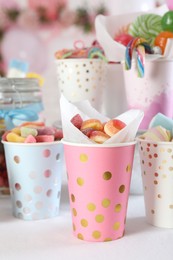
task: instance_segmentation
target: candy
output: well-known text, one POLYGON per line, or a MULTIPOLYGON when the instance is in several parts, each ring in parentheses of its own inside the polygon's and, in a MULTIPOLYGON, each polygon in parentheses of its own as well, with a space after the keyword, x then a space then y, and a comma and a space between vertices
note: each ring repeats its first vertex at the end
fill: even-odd
POLYGON ((160 15, 152 14, 145 14, 137 17, 135 21, 130 25, 128 33, 135 37, 141 37, 147 40, 149 43, 153 43, 153 42, 155 38, 162 30, 161 21, 162 17, 160 15))
POLYGON ((22 138, 23 137, 27 137, 29 135, 35 136, 38 135, 38 131, 34 128, 26 127, 21 127, 20 130, 22 138))
POLYGON ((37 142, 53 142, 54 140, 54 136, 52 135, 38 135, 40 136, 36 136, 35 138, 37 142))
POLYGON ((118 119, 114 119, 109 121, 105 124, 104 129, 104 131, 107 135, 111 137, 117 133, 126 126, 126 124, 120 120, 118 119))
POLYGON ((54 127, 50 127, 44 126, 41 122, 36 125, 36 123, 30 122, 25 122, 27 123, 23 124, 17 128, 15 128, 9 131, 7 131, 3 134, 2 139, 4 141, 10 142, 27 143, 46 142, 51 142, 55 141, 60 140, 63 138, 63 134, 62 130, 58 129, 57 129, 54 127), (25 126, 22 125, 27 125, 25 126))
POLYGON ((170 118, 161 113, 159 113, 155 115, 152 119, 149 125, 149 128, 152 128, 160 125, 161 126, 172 132, 173 128, 173 120, 170 118))
POLYGON ((90 135, 90 139, 97 143, 102 144, 103 143, 111 137, 103 132, 99 131, 92 131, 90 135))
POLYGON ((164 53, 166 46, 168 38, 173 38, 173 33, 168 31, 164 31, 157 35, 156 39, 155 37, 154 45, 160 47, 162 52, 163 55, 164 53))
POLYGON ((15 133, 11 132, 6 135, 6 140, 9 142, 13 142, 24 143, 25 139, 25 138, 18 135, 15 133))
POLYGON ((162 27, 164 31, 168 31, 173 32, 173 11, 169 11, 165 13, 162 18, 161 23, 162 27))
POLYGON ((101 120, 95 119, 89 119, 84 121, 83 121, 82 125, 80 129, 83 130, 87 128, 93 128, 91 129, 101 131, 103 130, 103 126, 101 122, 99 121, 101 120))
POLYGON ((83 121, 80 115, 78 114, 77 114, 71 119, 71 123, 76 127, 79 129, 81 128, 83 121))
POLYGON ((155 127, 150 129, 145 133, 141 136, 139 137, 142 139, 153 141, 163 141, 167 142, 171 141, 171 132, 165 128, 161 126, 157 126, 155 127))
POLYGON ((36 143, 37 142, 34 136, 32 135, 28 135, 25 140, 24 143, 36 143))
POLYGON ((125 33, 115 36, 114 40, 120 43, 125 46, 129 45, 128 44, 134 37, 129 34, 125 33))
POLYGON ((131 68, 133 55, 133 51, 136 51, 137 60, 137 64, 138 76, 143 77, 144 75, 145 51, 152 53, 152 49, 150 45, 149 45, 145 39, 138 37, 130 41, 126 48, 125 55, 125 68, 126 70, 130 70, 131 68))

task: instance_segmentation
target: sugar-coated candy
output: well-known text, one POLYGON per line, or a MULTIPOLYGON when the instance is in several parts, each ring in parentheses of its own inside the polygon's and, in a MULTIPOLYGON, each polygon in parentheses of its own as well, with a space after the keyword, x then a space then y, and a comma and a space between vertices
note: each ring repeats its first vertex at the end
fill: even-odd
POLYGON ((53 142, 54 140, 54 136, 52 135, 39 135, 35 137, 36 141, 39 142, 53 142))
POLYGON ((49 127, 45 126, 45 124, 41 122, 27 122, 25 123, 24 123, 18 127, 14 128, 11 130, 7 131, 3 134, 2 139, 4 141, 10 142, 27 143, 47 142, 52 142, 61 140, 63 137, 63 133, 61 129, 57 129, 54 127, 49 127))
POLYGON ((82 120, 82 118, 78 114, 71 119, 77 118, 79 117, 82 122, 81 127, 80 128, 78 124, 76 124, 76 120, 71 120, 72 124, 74 121, 74 126, 76 126, 82 133, 88 137, 88 138, 96 143, 101 144, 108 140, 110 138, 115 134, 125 127, 126 125, 125 123, 118 119, 108 120, 110 121, 102 123, 100 120, 91 118, 93 119, 82 120))
POLYGON ((139 137, 142 139, 153 141, 163 141, 167 142, 171 141, 171 132, 165 128, 161 126, 156 126, 156 127, 149 129, 142 135, 139 137))
POLYGON ((152 119, 150 122, 149 127, 149 128, 153 128, 157 126, 161 126, 165 128, 171 132, 172 132, 173 128, 173 122, 172 118, 170 118, 161 113, 157 113, 152 119))
POLYGON ((9 142, 13 142, 24 143, 25 139, 26 138, 22 137, 15 133, 11 132, 6 135, 6 140, 9 142))
POLYGON ((30 134, 30 135, 27 136, 24 142, 25 143, 36 143, 37 142, 35 137, 34 136, 30 134))
POLYGON ((103 143, 111 137, 105 133, 101 131, 92 131, 90 135, 90 139, 97 143, 102 144, 103 143))
POLYGON ((38 133, 37 129, 29 127, 21 127, 20 130, 22 138, 23 137, 27 137, 28 135, 37 136, 38 134, 38 133))
POLYGON ((161 23, 163 30, 164 31, 169 31, 173 32, 173 11, 169 11, 165 13, 162 18, 161 23))
POLYGON ((160 48, 162 52, 163 55, 166 47, 167 41, 169 38, 173 38, 173 32, 165 31, 160 33, 156 36, 156 37, 154 41, 154 45, 160 47, 160 48))
POLYGON ((108 136, 112 137, 114 135, 126 126, 126 124, 120 120, 118 119, 114 119, 109 121, 104 125, 104 131, 108 136))
POLYGON ((100 120, 96 119, 89 119, 84 121, 83 121, 82 125, 80 129, 83 130, 87 128, 92 128, 94 130, 102 131, 103 129, 103 125, 100 120))
POLYGON ((71 119, 71 123, 76 127, 79 129, 81 128, 83 121, 80 115, 78 114, 77 114, 71 119))

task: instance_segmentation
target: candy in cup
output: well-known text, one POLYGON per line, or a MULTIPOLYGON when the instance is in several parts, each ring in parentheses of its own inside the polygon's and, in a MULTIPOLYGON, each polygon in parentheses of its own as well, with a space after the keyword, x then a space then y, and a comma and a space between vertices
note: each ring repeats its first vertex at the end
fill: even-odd
POLYGON ((73 229, 74 237, 88 241, 105 241, 116 240, 124 235, 126 212, 127 208, 128 198, 133 160, 135 144, 134 138, 138 127, 143 116, 142 112, 138 110, 128 111, 117 118, 110 119, 98 113, 87 101, 80 103, 71 104, 62 96, 60 101, 61 109, 62 122, 64 137, 62 141, 64 144, 65 158, 68 177, 68 187, 72 217, 73 229), (111 136, 114 131, 118 132, 111 136), (131 130, 133 125, 133 133, 131 130))
POLYGON ((25 220, 36 220, 55 217, 59 214, 59 208, 61 189, 62 163, 63 159, 63 147, 60 141, 62 137, 62 132, 51 127, 38 126, 37 123, 31 123, 31 122, 20 127, 15 128, 10 131, 8 131, 3 135, 2 142, 4 146, 10 189, 12 204, 13 215, 18 218, 25 220))

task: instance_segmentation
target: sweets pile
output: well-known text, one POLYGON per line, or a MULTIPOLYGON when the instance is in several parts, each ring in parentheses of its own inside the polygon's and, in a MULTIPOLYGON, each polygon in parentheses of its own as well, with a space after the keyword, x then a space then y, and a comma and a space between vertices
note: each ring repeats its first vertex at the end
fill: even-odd
POLYGON ((173 120, 160 113, 159 113, 151 120, 150 127, 146 132, 139 137, 140 139, 149 140, 147 141, 165 142, 173 142, 173 120))
POLYGON ((167 40, 173 38, 173 11, 168 11, 162 16, 155 14, 149 13, 151 14, 144 14, 139 16, 129 25, 124 27, 115 35, 114 40, 126 46, 127 46, 125 56, 125 66, 126 70, 131 69, 131 63, 133 54, 135 51, 137 62, 137 69, 139 77, 143 77, 144 73, 145 53, 150 54, 159 54, 164 55, 167 43, 167 40))
POLYGON ((99 120, 97 119, 93 119, 83 120, 81 116, 78 114, 77 114, 71 119, 71 123, 77 128, 85 135, 91 140, 96 143, 101 144, 113 136, 126 126, 126 124, 120 120, 118 119, 114 119, 110 120, 107 122, 103 123, 99 120))
MULTIPOLYGON (((91 47, 85 47, 83 43, 81 47, 78 47, 77 44, 74 44, 74 49, 63 49, 56 52, 55 53, 55 58, 58 59, 63 59, 76 58, 74 59, 82 58, 86 58, 91 59, 100 58, 104 60, 106 60, 105 55, 104 57, 104 52, 100 45, 96 42, 95 41, 91 47)), ((77 42, 78 44, 78 41, 77 42)))
POLYGON ((63 136, 62 130, 57 129, 54 127, 48 127, 42 122, 27 122, 9 131, 7 131, 3 134, 2 139, 4 141, 10 142, 25 143, 33 143, 48 142, 52 142, 60 140, 64 137, 63 136))

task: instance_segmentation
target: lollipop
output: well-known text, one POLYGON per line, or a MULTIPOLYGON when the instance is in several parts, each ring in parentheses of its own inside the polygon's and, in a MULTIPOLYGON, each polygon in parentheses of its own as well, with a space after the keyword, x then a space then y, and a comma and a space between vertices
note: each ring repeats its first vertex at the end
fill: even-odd
POLYGON ((161 22, 162 18, 160 15, 152 14, 145 14, 137 17, 135 21, 130 25, 128 33, 135 37, 141 37, 147 40, 148 42, 153 43, 153 42, 155 38, 162 30, 161 22))

